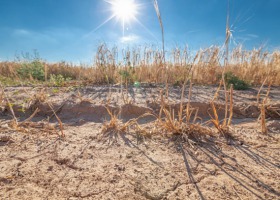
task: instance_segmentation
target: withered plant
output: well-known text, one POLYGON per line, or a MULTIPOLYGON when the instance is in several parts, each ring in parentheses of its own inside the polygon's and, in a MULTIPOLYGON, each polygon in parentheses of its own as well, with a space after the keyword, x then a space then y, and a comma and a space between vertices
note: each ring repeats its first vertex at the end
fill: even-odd
POLYGON ((116 143, 119 137, 122 137, 122 134, 127 134, 131 131, 128 129, 130 129, 134 130, 132 131, 138 135, 135 136, 139 137, 139 134, 144 137, 149 135, 149 133, 138 124, 138 120, 142 118, 150 116, 154 116, 154 115, 150 113, 146 113, 142 115, 137 118, 130 119, 129 121, 125 122, 118 118, 121 111, 121 109, 116 113, 111 110, 107 104, 105 107, 110 117, 110 120, 103 123, 103 126, 101 131, 100 138, 109 138, 109 142, 116 143))
POLYGON ((233 84, 228 91, 227 89, 224 77, 224 73, 223 72, 222 78, 215 94, 211 102, 210 103, 213 115, 209 112, 209 116, 211 117, 211 120, 210 120, 219 133, 227 138, 231 138, 232 136, 232 134, 230 130, 230 126, 232 121, 233 113, 233 84), (218 112, 217 110, 215 101, 216 101, 219 95, 222 85, 224 86, 225 103, 224 114, 224 119, 221 121, 219 118, 218 112))

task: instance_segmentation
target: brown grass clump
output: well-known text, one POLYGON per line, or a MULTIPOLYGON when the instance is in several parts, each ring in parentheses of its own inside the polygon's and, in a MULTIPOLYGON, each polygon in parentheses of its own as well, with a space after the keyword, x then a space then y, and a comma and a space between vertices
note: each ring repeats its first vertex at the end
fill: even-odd
POLYGON ((188 102, 185 109, 184 108, 183 104, 185 87, 188 79, 186 78, 182 87, 181 100, 180 107, 178 113, 178 119, 175 115, 174 110, 168 109, 168 105, 165 100, 161 91, 161 107, 157 122, 157 127, 165 132, 167 136, 176 137, 182 139, 192 145, 193 141, 192 140, 198 141, 207 136, 211 136, 213 135, 211 130, 205 127, 200 124, 195 123, 197 118, 197 110, 190 107, 190 102, 192 91, 192 83, 190 78, 190 85, 188 98, 188 102), (193 121, 191 123, 190 120, 194 113, 193 121), (162 118, 163 113, 164 117, 162 118))
POLYGON ((118 137, 123 137, 123 134, 127 134, 131 131, 128 129, 132 128, 133 130, 137 135, 137 137, 142 136, 140 137, 145 136, 144 137, 149 135, 149 133, 139 125, 137 121, 142 118, 149 116, 153 116, 152 114, 148 113, 146 113, 142 115, 137 118, 130 119, 129 121, 125 122, 119 119, 119 115, 121 111, 120 109, 118 113, 118 114, 112 112, 110 108, 106 105, 105 107, 110 117, 110 120, 103 123, 103 126, 101 132, 100 139, 103 138, 109 138, 109 142, 115 143, 118 139, 118 137))

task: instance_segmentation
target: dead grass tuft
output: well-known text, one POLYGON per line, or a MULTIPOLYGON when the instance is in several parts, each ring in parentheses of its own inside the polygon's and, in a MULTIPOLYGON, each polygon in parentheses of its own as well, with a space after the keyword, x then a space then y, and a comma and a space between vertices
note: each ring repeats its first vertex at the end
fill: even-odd
POLYGON ((146 113, 136 118, 128 120, 130 121, 124 122, 118 118, 121 111, 120 109, 117 114, 112 112, 110 108, 106 105, 105 107, 110 117, 110 120, 103 123, 103 126, 101 132, 100 139, 103 138, 109 138, 109 143, 114 143, 119 139, 117 138, 122 137, 122 134, 126 134, 130 133, 130 128, 135 133, 138 138, 141 137, 145 137, 150 135, 150 133, 143 128, 138 124, 138 120, 145 117, 152 116, 154 115, 150 113, 146 113))

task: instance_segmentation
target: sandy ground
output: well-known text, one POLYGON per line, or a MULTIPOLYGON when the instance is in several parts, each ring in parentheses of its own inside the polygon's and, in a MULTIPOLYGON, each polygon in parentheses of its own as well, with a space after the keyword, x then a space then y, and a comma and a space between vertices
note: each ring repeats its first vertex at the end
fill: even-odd
MULTIPOLYGON (((155 124, 155 118, 150 116, 143 118, 138 121, 141 127, 153 135, 148 137, 143 137, 135 132, 131 127, 128 132, 106 137, 102 132, 103 123, 111 119, 104 105, 108 102, 108 108, 114 113, 118 113, 118 117, 124 123, 145 113, 158 114, 160 107, 160 92, 162 88, 147 84, 139 88, 132 88, 122 94, 120 86, 105 87, 89 86, 81 88, 65 88, 13 87, 5 89, 5 93, 14 109, 15 114, 20 122, 26 119, 39 107, 40 110, 33 119, 22 127, 18 128, 12 125, 11 121, 12 117, 7 105, 3 103, 6 98, 2 95, 0 122, 0 199, 139 199, 251 199, 280 199, 280 88, 273 87, 270 92, 267 110, 267 123, 269 132, 266 136, 260 132, 261 128, 257 119, 260 113, 257 102, 258 89, 254 88, 246 91, 234 91, 234 117, 231 129, 233 138, 229 140, 217 135, 205 137, 199 141, 183 142, 175 137, 165 137, 155 124), (59 124, 46 101, 50 103, 63 123, 65 137, 60 137, 59 124)), ((210 102, 217 88, 213 86, 194 86, 192 90, 191 104, 193 108, 198 108, 199 123, 205 123, 209 118, 210 102)), ((179 108, 181 92, 180 87, 172 87, 169 91, 168 105, 176 114, 179 108)), ((221 119, 224 112, 224 98, 222 90, 216 103, 221 119)), ((188 101, 188 89, 186 89, 184 103, 188 101)), ((266 87, 261 95, 260 102, 265 97, 266 87)))

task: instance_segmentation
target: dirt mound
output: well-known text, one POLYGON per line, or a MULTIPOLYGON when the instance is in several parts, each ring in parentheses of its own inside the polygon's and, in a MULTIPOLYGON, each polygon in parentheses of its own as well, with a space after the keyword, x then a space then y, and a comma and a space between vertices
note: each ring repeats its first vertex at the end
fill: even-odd
POLYGON ((59 113, 59 116, 63 119, 69 120, 78 118, 82 119, 86 121, 90 121, 98 123, 103 122, 110 119, 110 115, 109 112, 114 115, 118 116, 118 118, 124 121, 127 121, 134 118, 137 118, 146 113, 153 113, 153 110, 152 110, 148 108, 135 105, 131 104, 126 104, 120 107, 112 106, 97 105, 93 103, 89 102, 80 102, 82 103, 74 104, 65 104, 59 113))
MULTIPOLYGON (((118 116, 118 118, 124 121, 127 121, 131 119, 137 118, 146 113, 150 113, 156 116, 159 114, 161 106, 160 103, 154 102, 147 102, 145 106, 137 104, 125 104, 121 106, 118 106, 111 104, 107 106, 103 104, 99 104, 88 101, 79 102, 71 100, 65 100, 67 101, 56 103, 52 103, 53 110, 57 113, 60 118, 67 121, 74 121, 78 119, 91 122, 101 123, 111 118, 106 107, 107 107, 112 114, 118 116)), ((17 117, 28 118, 35 110, 37 107, 39 110, 38 115, 40 116, 47 117, 54 116, 53 112, 48 103, 44 102, 37 102, 28 108, 23 108, 22 105, 14 105, 13 108, 17 117)), ((233 118, 258 118, 260 115, 260 109, 256 104, 240 103, 233 106, 233 118)), ((190 102, 190 108, 194 111, 192 116, 197 115, 198 118, 203 119, 209 119, 210 115, 213 116, 213 111, 210 103, 204 102, 190 102)), ((280 119, 279 109, 280 111, 280 104, 273 104, 266 107, 266 117, 272 119, 280 119)), ((174 116, 177 117, 180 109, 180 103, 173 103, 165 106, 165 107, 170 113, 174 113, 174 116)), ((225 109, 225 105, 221 103, 215 103, 217 113, 221 119, 224 117, 225 109)), ((154 120, 156 117, 146 117, 146 122, 154 120)), ((186 109, 188 102, 183 102, 183 110, 186 109)), ((7 107, 4 112, 9 112, 9 108, 7 107)))

